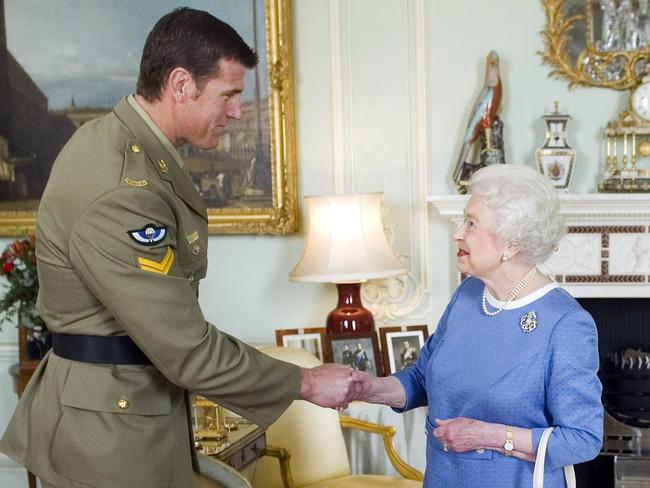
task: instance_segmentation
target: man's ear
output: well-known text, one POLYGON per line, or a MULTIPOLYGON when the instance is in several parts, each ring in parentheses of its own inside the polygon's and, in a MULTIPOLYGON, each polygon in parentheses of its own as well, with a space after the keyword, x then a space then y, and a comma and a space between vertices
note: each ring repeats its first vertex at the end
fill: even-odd
POLYGON ((181 67, 176 67, 171 72, 167 81, 167 86, 169 91, 177 103, 180 103, 194 96, 196 90, 196 86, 193 78, 190 72, 181 67))

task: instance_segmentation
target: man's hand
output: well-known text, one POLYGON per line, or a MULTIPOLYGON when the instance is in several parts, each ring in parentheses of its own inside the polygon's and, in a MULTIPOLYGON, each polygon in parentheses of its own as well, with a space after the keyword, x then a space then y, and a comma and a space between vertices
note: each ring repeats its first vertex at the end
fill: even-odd
POLYGON ((352 377, 353 371, 351 367, 339 364, 326 364, 312 368, 301 368, 302 372, 302 381, 299 395, 299 399, 306 400, 323 407, 336 408, 346 408, 350 399, 350 389, 353 384, 352 377))

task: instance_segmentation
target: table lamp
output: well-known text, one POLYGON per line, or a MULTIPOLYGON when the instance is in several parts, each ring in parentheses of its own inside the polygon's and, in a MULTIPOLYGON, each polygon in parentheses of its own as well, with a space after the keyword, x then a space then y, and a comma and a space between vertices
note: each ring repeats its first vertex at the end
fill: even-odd
POLYGON ((381 279, 406 273, 407 269, 392 250, 386 238, 382 223, 381 208, 382 193, 346 194, 305 197, 308 213, 308 232, 304 251, 300 260, 289 276, 290 281, 305 282, 328 282, 337 284, 338 294, 338 305, 327 317, 326 333, 338 333, 374 330, 374 320, 371 312, 363 307, 360 295, 360 284, 371 279, 381 279))

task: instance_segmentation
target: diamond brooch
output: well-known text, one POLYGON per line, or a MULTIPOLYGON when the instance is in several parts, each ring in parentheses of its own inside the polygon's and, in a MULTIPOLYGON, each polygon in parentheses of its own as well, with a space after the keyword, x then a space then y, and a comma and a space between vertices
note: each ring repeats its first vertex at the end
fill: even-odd
POLYGON ((538 323, 536 314, 533 310, 521 317, 520 322, 520 327, 524 333, 530 333, 536 328, 538 323))

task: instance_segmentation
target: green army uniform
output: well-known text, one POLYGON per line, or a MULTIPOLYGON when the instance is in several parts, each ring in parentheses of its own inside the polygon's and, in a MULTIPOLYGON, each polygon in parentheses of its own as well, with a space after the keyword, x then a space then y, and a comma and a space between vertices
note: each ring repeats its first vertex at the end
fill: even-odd
POLYGON ((37 251, 40 286, 38 310, 53 333, 98 336, 129 336, 153 364, 95 364, 70 360, 49 352, 35 372, 0 443, 0 450, 46 481, 60 488, 191 488, 192 466, 197 467, 191 432, 188 390, 204 395, 261 426, 269 426, 298 395, 301 371, 296 366, 276 361, 205 322, 197 299, 199 282, 207 270, 207 217, 205 205, 186 171, 175 162, 174 156, 125 98, 109 114, 80 128, 61 152, 54 165, 39 208, 37 224, 37 251))

